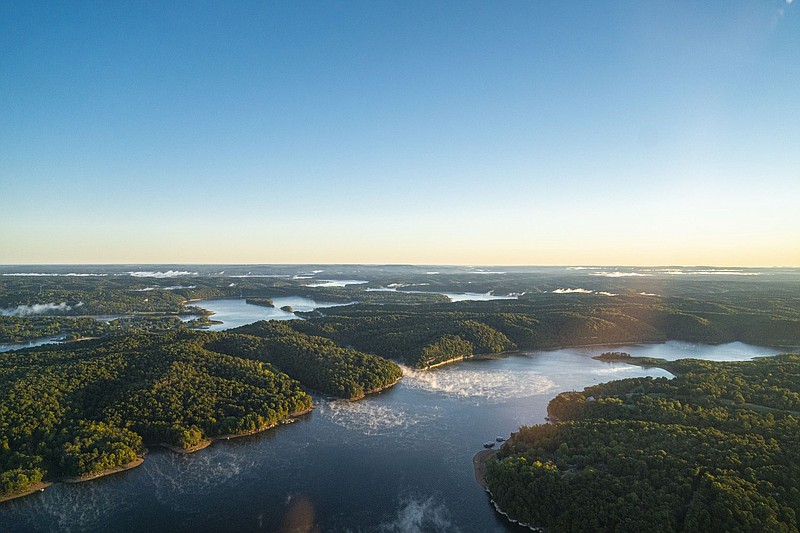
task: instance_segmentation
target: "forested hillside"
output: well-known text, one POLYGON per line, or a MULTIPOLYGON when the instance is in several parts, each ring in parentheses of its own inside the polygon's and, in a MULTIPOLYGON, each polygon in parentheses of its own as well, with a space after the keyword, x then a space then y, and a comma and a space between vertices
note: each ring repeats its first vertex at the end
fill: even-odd
POLYGON ((338 346, 328 339, 299 333, 288 326, 285 322, 269 321, 260 321, 215 336, 209 347, 217 351, 270 363, 295 378, 310 388, 348 399, 358 399, 370 392, 392 385, 402 377, 402 370, 394 363, 382 358, 338 346))
POLYGON ((551 402, 547 410, 554 423, 521 428, 487 465, 487 485, 496 504, 512 518, 551 531, 797 531, 800 496, 800 355, 794 354, 737 363, 716 363, 691 360, 660 363, 678 376, 673 379, 633 378, 590 387, 581 392, 562 393, 551 402))
POLYGON ((0 355, 0 496, 23 491, 39 481, 64 476, 88 476, 127 464, 143 452, 143 445, 165 443, 186 450, 211 437, 256 431, 270 427, 282 419, 311 409, 311 398, 295 378, 305 386, 347 398, 359 398, 369 391, 394 384, 403 374, 391 361, 335 346, 326 339, 315 338, 263 324, 258 336, 178 330, 159 334, 129 332, 112 334, 102 339, 9 352, 0 355))
POLYGON ((420 368, 464 356, 495 353, 517 349, 542 349, 573 345, 649 342, 671 340, 717 343, 739 340, 756 344, 800 346, 800 314, 792 308, 760 310, 756 308, 737 308, 682 298, 659 301, 644 297, 611 297, 582 294, 545 294, 518 300, 415 305, 356 305, 303 314, 309 320, 291 322, 291 327, 305 333, 327 337, 342 345, 396 359, 420 368))

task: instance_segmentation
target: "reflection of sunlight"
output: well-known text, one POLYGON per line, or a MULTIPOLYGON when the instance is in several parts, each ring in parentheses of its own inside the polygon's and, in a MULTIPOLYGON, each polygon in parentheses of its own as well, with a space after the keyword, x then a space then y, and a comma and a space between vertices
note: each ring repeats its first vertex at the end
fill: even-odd
MULTIPOLYGON (((288 498, 288 508, 278 531, 282 533, 308 533, 319 532, 320 528, 315 523, 315 509, 313 504, 305 495, 290 495, 288 498)), ((259 527, 264 526, 260 522, 259 527)))
MULTIPOLYGON (((615 365, 604 368, 590 370, 592 375, 612 375, 624 373, 633 373, 637 376, 641 375, 642 371, 641 367, 634 365, 621 364, 623 365, 615 365)), ((653 369, 657 371, 662 369, 653 369)))
POLYGON ((521 370, 513 373, 503 370, 490 370, 484 367, 465 366, 453 367, 436 370, 420 371, 407 367, 403 367, 404 378, 401 383, 405 387, 433 392, 459 398, 482 398, 496 403, 516 398, 529 397, 551 391, 555 386, 554 382, 540 373, 532 370, 521 370))
POLYGON ((394 408, 365 400, 354 402, 343 400, 338 400, 321 404, 316 411, 330 420, 335 424, 350 430, 358 431, 366 435, 377 435, 390 434, 400 430, 406 430, 420 422, 421 417, 412 415, 400 408, 394 408))
POLYGON ((319 280, 318 282, 312 283, 305 285, 308 287, 320 287, 324 288, 337 287, 345 287, 348 285, 357 285, 370 283, 365 280, 319 280))

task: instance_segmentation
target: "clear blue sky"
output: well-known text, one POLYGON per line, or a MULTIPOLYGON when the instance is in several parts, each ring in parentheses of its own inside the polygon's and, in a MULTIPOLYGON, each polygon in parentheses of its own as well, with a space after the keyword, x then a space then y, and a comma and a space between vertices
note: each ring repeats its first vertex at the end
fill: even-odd
POLYGON ((396 262, 466 264, 647 264, 800 265, 800 1, 584 2, 33 2, 0 2, 0 263, 65 262, 396 262))

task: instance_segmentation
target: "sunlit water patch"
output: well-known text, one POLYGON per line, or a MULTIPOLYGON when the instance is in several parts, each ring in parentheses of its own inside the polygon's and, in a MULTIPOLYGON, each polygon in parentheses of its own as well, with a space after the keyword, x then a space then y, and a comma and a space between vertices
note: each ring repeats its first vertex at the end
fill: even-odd
POLYGON ((463 365, 425 371, 421 371, 403 366, 403 386, 456 398, 479 399, 494 403, 543 394, 554 390, 555 384, 550 378, 534 370, 523 369, 517 372, 498 371, 487 366, 463 365))
POLYGON ((329 302, 319 302, 309 298, 294 296, 272 298, 274 307, 269 307, 249 304, 243 299, 200 300, 191 302, 191 305, 203 308, 212 312, 211 320, 222 322, 206 328, 213 331, 226 330, 255 322, 261 320, 291 320, 299 318, 294 312, 304 312, 322 308, 339 306, 348 304, 329 302), (290 312, 281 308, 291 308, 290 312))
POLYGON ((368 436, 384 435, 398 433, 407 433, 414 426, 420 423, 424 417, 422 413, 412 413, 402 407, 378 403, 368 399, 356 402, 341 400, 320 403, 314 414, 319 414, 337 425, 352 431, 368 436))
POLYGON ((503 300, 517 299, 517 295, 496 295, 491 292, 483 293, 466 292, 462 293, 453 293, 447 292, 443 294, 449 298, 452 302, 469 301, 480 301, 503 300))
MULTIPOLYGON (((400 292, 412 294, 440 294, 449 298, 451 302, 472 301, 509 300, 518 299, 520 294, 496 295, 491 291, 486 293, 464 292, 447 292, 425 291, 406 289, 410 285, 406 284, 390 284, 385 287, 370 288, 364 289, 368 292, 400 292)), ((424 283, 422 284, 416 284, 413 286, 429 285, 424 283)))
POLYGON ((56 336, 48 337, 18 343, 0 344, 0 353, 15 350, 40 346, 50 344, 54 344, 62 342, 67 338, 63 335, 56 336))
POLYGON ((318 282, 307 284, 308 287, 345 287, 349 285, 356 285, 365 284, 369 282, 365 280, 319 280, 318 282))
MULTIPOLYGON (((590 370, 590 374, 598 376, 608 376, 608 379, 624 379, 630 377, 641 375, 642 371, 641 367, 636 366, 623 363, 607 363, 601 368, 595 368, 590 370)), ((672 376, 670 375, 664 377, 672 376)))
POLYGON ((626 351, 637 357, 652 357, 670 360, 693 358, 715 361, 737 361, 750 360, 756 357, 776 355, 782 351, 774 348, 750 345, 740 342, 735 342, 713 345, 676 341, 669 341, 665 343, 647 344, 638 345, 626 351))

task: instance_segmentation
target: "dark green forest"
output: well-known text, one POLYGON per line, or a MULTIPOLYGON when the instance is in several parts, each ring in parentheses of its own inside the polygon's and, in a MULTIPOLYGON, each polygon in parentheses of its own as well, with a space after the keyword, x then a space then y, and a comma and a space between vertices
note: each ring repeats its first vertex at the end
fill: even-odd
POLYGON ((551 531, 687 531, 706 532, 797 531, 800 502, 800 355, 790 354, 744 362, 726 363, 684 360, 674 362, 630 359, 637 364, 657 362, 677 376, 673 379, 636 378, 616 381, 558 395, 547 407, 553 423, 521 428, 487 464, 487 484, 495 503, 512 518, 551 531))
POLYGON ((270 321, 261 321, 216 335, 216 339, 208 346, 213 350, 269 363, 274 365, 295 378, 309 388, 353 400, 361 398, 367 393, 392 385, 402 377, 402 371, 396 364, 383 358, 344 348, 325 338, 298 333, 284 322, 270 321))
POLYGON ((308 320, 291 322, 291 327, 305 333, 327 337, 342 345, 392 358, 419 368, 474 354, 491 354, 520 349, 543 349, 574 345, 651 342, 678 340, 693 342, 720 343, 738 340, 759 345, 800 346, 800 314, 794 309, 779 310, 774 302, 766 308, 736 308, 684 298, 674 298, 655 301, 641 296, 609 297, 582 294, 572 295, 542 294, 518 300, 409 305, 357 305, 326 309, 324 313, 303 313, 308 320))
POLYGON ((193 332, 184 330, 160 333, 120 332, 99 339, 0 353, 0 496, 23 491, 40 480, 69 476, 87 476, 129 463, 143 452, 143 445, 165 443, 185 450, 196 446, 206 439, 229 434, 239 434, 263 430, 288 417, 312 409, 308 388, 347 398, 358 398, 370 391, 393 384, 402 376, 399 367, 387 360, 334 346, 327 339, 314 339, 290 330, 272 332, 268 324, 262 337, 230 333, 193 332))

